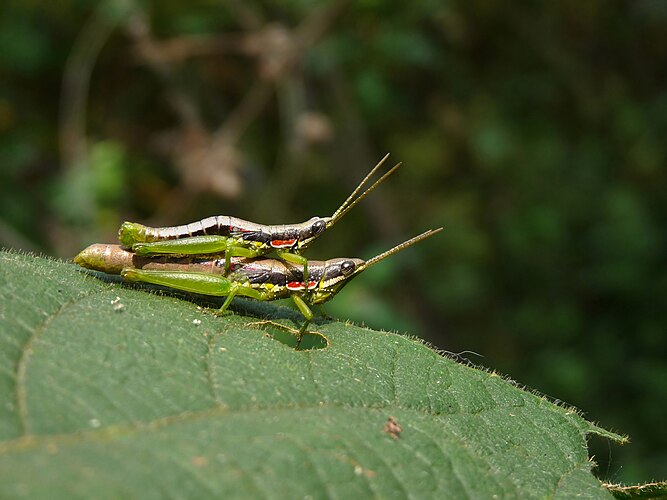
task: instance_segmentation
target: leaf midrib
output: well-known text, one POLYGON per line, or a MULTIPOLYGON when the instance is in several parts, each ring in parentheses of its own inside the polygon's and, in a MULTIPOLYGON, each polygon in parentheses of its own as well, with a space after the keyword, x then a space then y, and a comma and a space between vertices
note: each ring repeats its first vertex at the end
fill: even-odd
MULTIPOLYGON (((0 456, 15 451, 36 448, 45 444, 76 444, 97 436, 106 436, 131 435, 137 432, 146 431, 153 432, 170 426, 188 422, 194 422, 214 417, 238 416, 255 412, 307 410, 318 410, 330 408, 351 409, 364 409, 370 411, 384 411, 388 409, 409 410, 425 416, 438 417, 449 415, 448 413, 434 413, 424 408, 405 406, 394 404, 366 406, 362 405, 356 406, 344 403, 319 401, 311 403, 297 403, 270 405, 251 405, 234 408, 219 403, 212 407, 202 410, 185 411, 181 413, 158 418, 152 420, 110 425, 99 429, 81 429, 62 434, 38 435, 27 435, 8 440, 0 441, 0 456)), ((454 415, 473 416, 478 416, 484 413, 503 408, 496 406, 490 408, 486 408, 473 412, 457 411, 454 415)))

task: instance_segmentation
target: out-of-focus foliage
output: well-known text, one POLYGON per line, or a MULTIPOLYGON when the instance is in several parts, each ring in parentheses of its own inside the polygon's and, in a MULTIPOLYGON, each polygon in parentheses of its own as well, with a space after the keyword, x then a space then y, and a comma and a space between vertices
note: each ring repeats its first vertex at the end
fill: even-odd
POLYGON ((615 482, 667 477, 667 429, 663 417, 667 394, 667 141, 663 138, 667 125, 667 6, 657 0, 565 2, 412 1, 156 2, 63 0, 59 2, 5 0, 0 11, 0 244, 69 257, 92 241, 111 242, 122 219, 160 225, 184 223, 213 214, 231 214, 265 223, 293 222, 331 213, 368 169, 388 150, 405 167, 312 247, 311 257, 367 256, 423 229, 445 225, 442 235, 386 262, 344 290, 328 312, 381 327, 417 330, 437 346, 453 351, 475 351, 485 358, 468 357, 585 410, 586 416, 631 436, 634 445, 626 450, 593 442, 600 475, 615 482), (444 323, 447 337, 433 337, 444 323))

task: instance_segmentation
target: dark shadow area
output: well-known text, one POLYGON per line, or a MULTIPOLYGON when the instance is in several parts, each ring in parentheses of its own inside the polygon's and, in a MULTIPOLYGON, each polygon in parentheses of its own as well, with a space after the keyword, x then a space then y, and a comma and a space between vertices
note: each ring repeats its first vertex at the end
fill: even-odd
MULTIPOLYGON (((290 308, 243 298, 234 298, 229 311, 242 315, 257 318, 257 322, 248 326, 264 330, 269 337, 293 348, 300 351, 325 348, 329 346, 329 340, 323 335, 315 330, 317 324, 327 323, 333 320, 329 318, 315 318, 311 324, 311 328, 306 331, 300 344, 297 349, 297 340, 296 333, 304 320, 303 316, 290 308), (292 323, 292 327, 275 322, 277 320, 287 320, 292 323)), ((80 272, 87 274, 107 283, 111 283, 160 295, 169 296, 184 300, 204 309, 208 313, 214 315, 224 302, 224 297, 220 298, 197 294, 192 294, 156 285, 137 283, 127 283, 119 276, 81 268, 80 272)))

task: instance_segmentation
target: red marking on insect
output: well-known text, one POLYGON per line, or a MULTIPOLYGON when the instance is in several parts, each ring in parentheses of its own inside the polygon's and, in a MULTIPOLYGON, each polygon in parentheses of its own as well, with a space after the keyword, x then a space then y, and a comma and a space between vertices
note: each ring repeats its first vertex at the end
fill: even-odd
POLYGON ((282 248, 291 247, 295 244, 297 240, 295 239, 290 239, 286 240, 272 240, 271 242, 271 246, 275 248, 282 248))
POLYGON ((249 229, 239 227, 235 226, 230 226, 230 231, 233 232, 241 232, 245 233, 250 232, 252 231, 249 229))
POLYGON ((304 289, 304 284, 301 282, 290 282, 285 286, 290 290, 300 290, 304 289))
MULTIPOLYGON (((299 282, 293 281, 295 282, 289 282, 286 286, 288 289, 293 290, 302 290, 306 288, 304 283, 303 282, 299 282)), ((309 281, 308 284, 308 288, 311 289, 316 287, 318 282, 314 281, 309 281)))

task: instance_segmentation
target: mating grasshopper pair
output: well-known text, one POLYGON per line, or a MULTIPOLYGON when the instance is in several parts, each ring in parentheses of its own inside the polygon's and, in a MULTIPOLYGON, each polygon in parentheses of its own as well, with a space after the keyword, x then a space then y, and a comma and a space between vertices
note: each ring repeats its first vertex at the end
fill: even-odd
POLYGON ((216 216, 182 226, 153 228, 126 221, 120 228, 119 237, 121 245, 92 245, 78 254, 74 261, 84 267, 110 273, 119 273, 126 281, 151 283, 198 294, 227 297, 219 311, 224 313, 235 296, 243 296, 263 301, 291 298, 306 320, 297 333, 297 348, 313 316, 310 306, 324 303, 332 298, 355 276, 383 259, 436 233, 442 229, 429 230, 366 261, 355 258, 340 258, 323 261, 309 261, 299 253, 395 171, 401 164, 396 165, 360 194, 364 186, 387 159, 387 154, 371 171, 331 217, 315 217, 301 224, 265 226, 228 216, 216 216), (274 250, 280 259, 259 258, 274 250))

